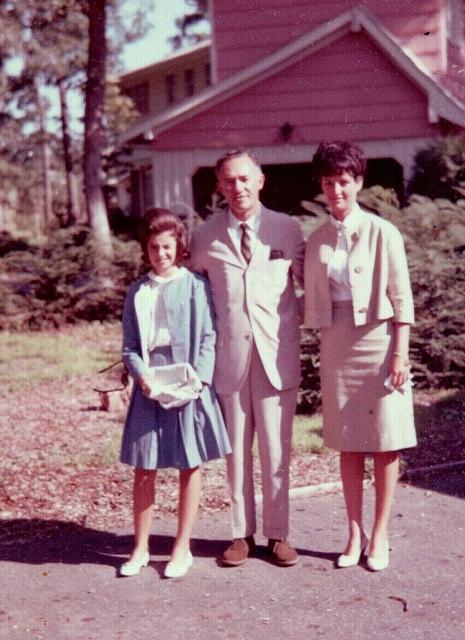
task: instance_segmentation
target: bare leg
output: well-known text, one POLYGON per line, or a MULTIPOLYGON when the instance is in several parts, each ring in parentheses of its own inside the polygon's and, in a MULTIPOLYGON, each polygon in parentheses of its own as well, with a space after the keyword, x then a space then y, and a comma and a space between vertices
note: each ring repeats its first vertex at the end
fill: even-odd
POLYGON ((349 527, 349 540, 343 553, 346 555, 351 555, 359 549, 363 533, 362 515, 363 495, 364 457, 364 453, 356 452, 341 452, 340 457, 340 469, 349 527))
POLYGON ((183 560, 188 554, 191 534, 196 517, 200 500, 201 480, 201 475, 199 466, 194 468, 180 471, 179 482, 180 487, 178 521, 178 528, 176 537, 172 551, 172 558, 175 562, 183 560))
POLYGON ((133 490, 133 506, 135 541, 135 545, 130 560, 138 561, 148 550, 149 546, 149 539, 152 516, 152 510, 155 494, 155 486, 156 470, 148 470, 137 468, 135 470, 133 490))
POLYGON ((375 488, 376 496, 375 520, 370 542, 368 555, 375 556, 383 549, 387 542, 387 527, 398 477, 399 469, 399 454, 396 450, 389 452, 374 453, 375 488))

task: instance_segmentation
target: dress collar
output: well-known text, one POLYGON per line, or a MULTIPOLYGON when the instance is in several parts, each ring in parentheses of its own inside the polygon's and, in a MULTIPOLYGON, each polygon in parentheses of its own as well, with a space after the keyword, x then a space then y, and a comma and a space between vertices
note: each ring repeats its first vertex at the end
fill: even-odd
POLYGON ((152 271, 148 272, 148 278, 150 279, 151 283, 155 283, 161 285, 170 282, 179 278, 186 273, 187 269, 185 267, 181 267, 175 271, 171 276, 166 277, 162 277, 156 274, 152 271))
POLYGON ((362 215, 362 211, 357 202, 354 207, 350 213, 346 217, 342 222, 338 220, 331 215, 330 216, 330 221, 333 226, 338 230, 343 230, 349 233, 351 233, 357 230, 359 226, 362 215))

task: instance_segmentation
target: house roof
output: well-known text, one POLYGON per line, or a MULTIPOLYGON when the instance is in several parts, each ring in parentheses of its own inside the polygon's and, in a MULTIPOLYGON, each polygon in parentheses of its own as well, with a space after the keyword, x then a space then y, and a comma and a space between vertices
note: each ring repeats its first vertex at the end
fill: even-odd
POLYGON ((174 64, 181 62, 186 58, 189 59, 194 55, 208 50, 211 46, 211 39, 207 38, 201 42, 187 49, 176 50, 174 53, 162 59, 148 65, 120 74, 119 79, 122 84, 129 83, 140 78, 148 76, 155 72, 158 72, 166 67, 170 67, 174 64))
POLYGON ((465 105, 436 79, 416 56, 402 47, 378 19, 365 9, 356 7, 319 26, 254 64, 191 98, 160 114, 146 118, 130 128, 120 136, 120 143, 125 143, 142 135, 149 140, 154 139, 157 135, 190 118, 244 91, 294 64, 351 32, 355 33, 364 32, 408 78, 426 94, 428 103, 428 118, 431 123, 438 122, 440 118, 465 128, 465 105))

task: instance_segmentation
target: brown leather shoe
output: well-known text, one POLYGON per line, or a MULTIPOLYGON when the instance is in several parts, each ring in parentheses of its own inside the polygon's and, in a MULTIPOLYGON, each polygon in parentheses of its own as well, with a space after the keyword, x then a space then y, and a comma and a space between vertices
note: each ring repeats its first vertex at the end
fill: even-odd
POLYGON ((268 549, 271 555, 273 562, 279 566, 286 567, 291 566, 296 564, 298 559, 298 553, 290 545, 287 540, 277 539, 269 539, 268 544, 268 549))
POLYGON ((249 536, 247 537, 234 539, 232 543, 224 552, 220 559, 221 563, 225 566, 238 566, 244 563, 249 556, 254 554, 255 550, 255 544, 253 536, 249 536))

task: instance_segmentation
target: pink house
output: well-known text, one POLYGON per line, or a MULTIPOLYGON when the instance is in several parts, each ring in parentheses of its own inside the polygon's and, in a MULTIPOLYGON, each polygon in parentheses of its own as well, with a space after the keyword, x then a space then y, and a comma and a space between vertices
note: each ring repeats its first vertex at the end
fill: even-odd
POLYGON ((300 200, 312 196, 308 162, 320 140, 347 139, 359 143, 371 160, 367 180, 402 189, 402 183, 409 176, 415 152, 433 138, 465 130, 465 2, 459 0, 347 0, 210 0, 212 35, 210 51, 211 86, 166 109, 146 114, 121 136, 121 144, 131 148, 134 167, 151 167, 151 189, 147 203, 166 207, 181 202, 201 209, 209 201, 214 184, 212 169, 217 157, 228 148, 245 147, 259 156, 268 175, 268 190, 263 193, 266 203, 278 209, 298 211, 300 200))

